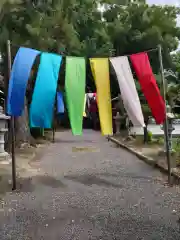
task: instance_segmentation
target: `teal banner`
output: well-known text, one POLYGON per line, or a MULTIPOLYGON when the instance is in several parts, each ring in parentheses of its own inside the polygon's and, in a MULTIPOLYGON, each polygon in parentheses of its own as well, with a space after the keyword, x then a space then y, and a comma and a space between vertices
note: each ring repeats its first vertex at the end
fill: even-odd
POLYGON ((36 127, 43 128, 47 129, 52 128, 53 115, 54 111, 54 107, 56 95, 59 72, 62 60, 62 57, 56 54, 42 53, 40 61, 40 65, 38 71, 34 90, 32 98, 32 100, 30 108, 30 126, 31 128, 36 127))

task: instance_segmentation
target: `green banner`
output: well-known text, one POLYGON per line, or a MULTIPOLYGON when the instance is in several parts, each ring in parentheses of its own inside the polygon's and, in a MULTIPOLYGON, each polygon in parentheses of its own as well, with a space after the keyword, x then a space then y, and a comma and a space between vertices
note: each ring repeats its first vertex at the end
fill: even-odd
POLYGON ((69 116, 71 126, 73 135, 82 135, 83 118, 84 102, 85 90, 86 70, 86 65, 85 60, 84 58, 72 57, 66 57, 66 70, 65 83, 66 99, 69 116))

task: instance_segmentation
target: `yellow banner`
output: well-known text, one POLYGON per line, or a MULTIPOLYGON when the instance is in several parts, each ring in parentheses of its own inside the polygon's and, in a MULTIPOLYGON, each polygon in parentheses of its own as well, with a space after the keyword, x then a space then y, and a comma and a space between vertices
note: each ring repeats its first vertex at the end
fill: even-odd
POLYGON ((90 59, 90 62, 91 68, 95 82, 97 91, 97 97, 99 113, 101 127, 101 131, 103 135, 112 135, 113 131, 112 126, 112 114, 111 97, 110 88, 109 69, 109 63, 107 58, 92 58, 94 59, 90 59))

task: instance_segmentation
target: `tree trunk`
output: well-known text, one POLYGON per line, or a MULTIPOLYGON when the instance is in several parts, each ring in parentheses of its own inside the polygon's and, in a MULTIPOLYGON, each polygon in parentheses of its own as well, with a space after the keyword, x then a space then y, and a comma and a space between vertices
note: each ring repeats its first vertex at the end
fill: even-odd
POLYGON ((148 141, 148 134, 147 125, 145 125, 144 130, 144 143, 145 145, 148 141))
POLYGON ((31 135, 29 125, 29 119, 28 108, 26 98, 25 99, 25 103, 23 115, 17 118, 16 117, 15 124, 15 132, 16 146, 18 147, 22 145, 23 143, 32 144, 30 145, 35 145, 35 141, 31 135))
POLYGON ((149 121, 149 117, 148 117, 144 119, 145 124, 144 131, 144 143, 145 145, 148 141, 148 129, 147 129, 149 121))

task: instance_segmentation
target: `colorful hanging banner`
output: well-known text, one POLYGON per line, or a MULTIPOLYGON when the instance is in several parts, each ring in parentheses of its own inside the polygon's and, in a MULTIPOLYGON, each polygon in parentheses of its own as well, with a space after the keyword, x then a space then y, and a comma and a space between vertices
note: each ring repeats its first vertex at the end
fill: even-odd
POLYGON ((84 58, 72 57, 66 57, 66 68, 65 85, 66 97, 67 101, 67 105, 70 121, 71 126, 73 135, 81 135, 82 133, 83 119, 84 101, 85 91, 86 69, 86 65, 85 60, 84 58))
POLYGON ((15 58, 12 68, 11 74, 9 82, 8 94, 7 101, 7 114, 12 116, 16 116, 17 117, 22 115, 24 108, 24 103, 27 85, 28 80, 30 75, 33 64, 37 56, 40 52, 36 50, 28 48, 21 47, 18 51, 15 58))
POLYGON ((119 57, 111 58, 110 60, 115 70, 121 92, 122 99, 129 118, 134 126, 140 126, 144 127, 145 126, 144 122, 144 118, 143 116, 139 98, 136 88, 135 84, 131 70, 129 63, 128 58, 124 56, 125 57, 119 57))
POLYGON ((64 113, 65 110, 64 105, 63 96, 62 92, 57 92, 57 113, 64 113))
POLYGON ((56 94, 58 77, 62 59, 62 57, 54 54, 44 53, 42 53, 41 58, 40 65, 38 71, 34 90, 32 98, 32 100, 30 108, 30 125, 32 128, 35 127, 43 128, 47 129, 52 127, 53 114, 54 110, 54 106, 56 94))
POLYGON ((151 108, 152 114, 155 119, 157 124, 161 124, 164 122, 165 118, 165 103, 161 95, 154 76, 152 71, 147 53, 141 53, 137 54, 134 54, 130 56, 131 61, 134 68, 143 92, 146 99, 150 108, 151 108))
POLYGON ((111 97, 110 88, 109 69, 109 63, 107 58, 93 58, 95 59, 90 59, 90 63, 97 90, 97 98, 99 113, 101 127, 101 131, 103 135, 111 135, 113 134, 112 123, 112 114, 111 97))

